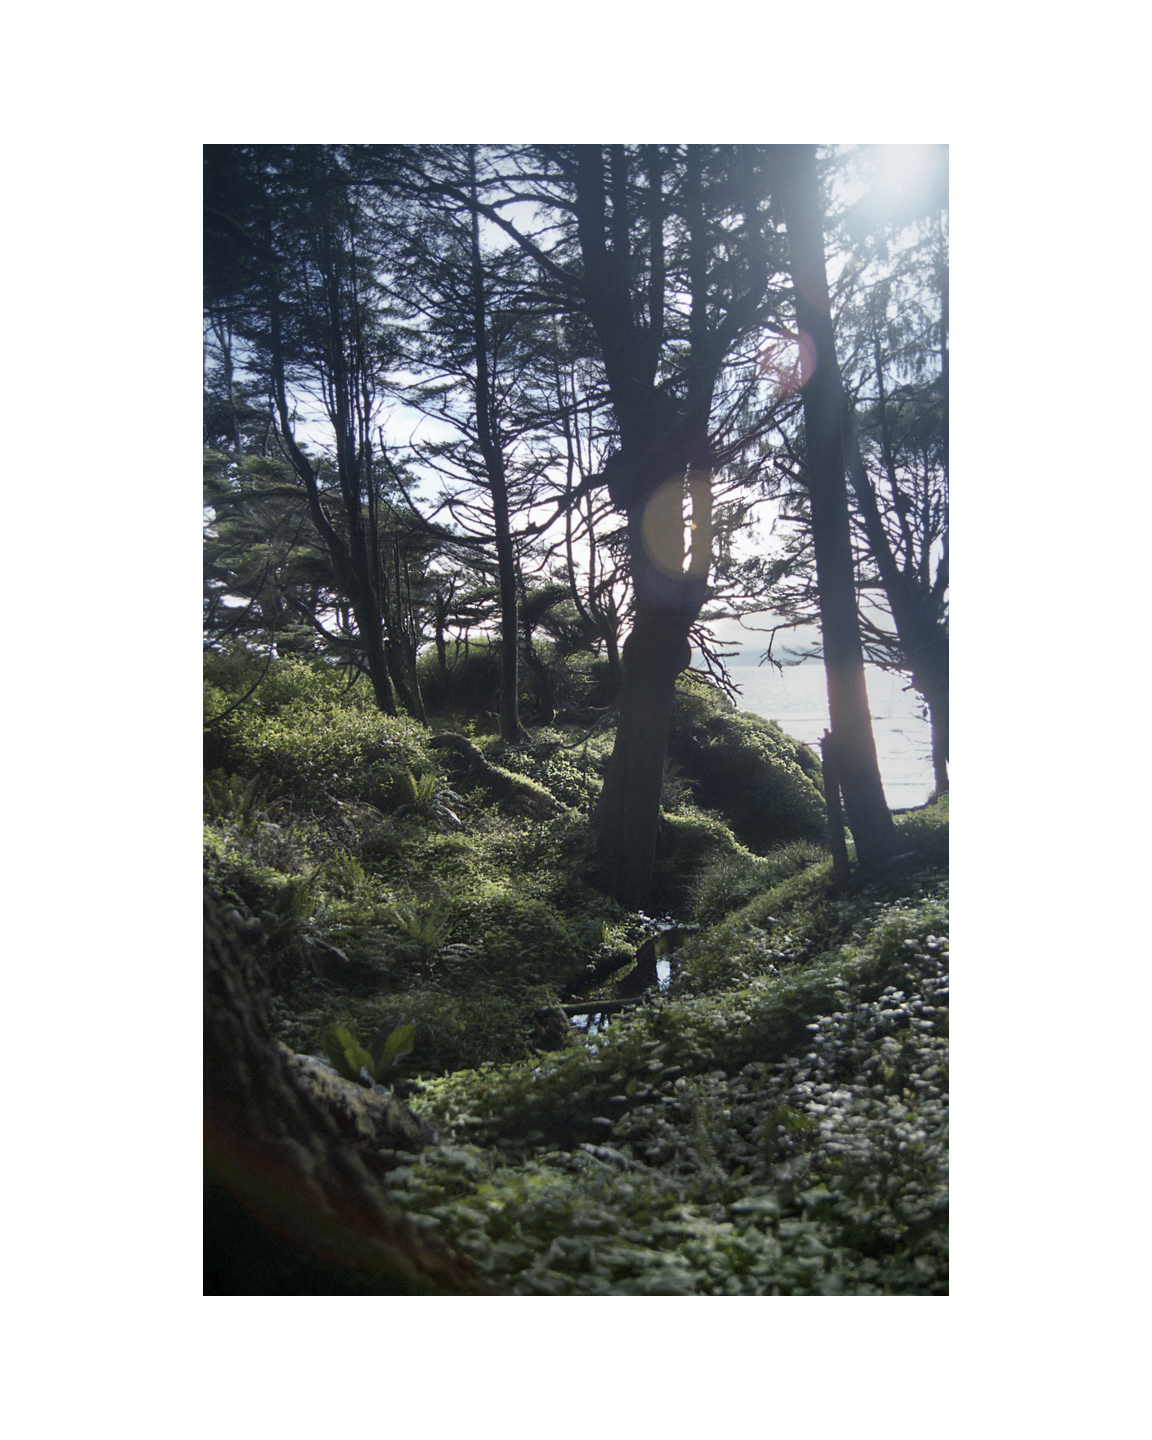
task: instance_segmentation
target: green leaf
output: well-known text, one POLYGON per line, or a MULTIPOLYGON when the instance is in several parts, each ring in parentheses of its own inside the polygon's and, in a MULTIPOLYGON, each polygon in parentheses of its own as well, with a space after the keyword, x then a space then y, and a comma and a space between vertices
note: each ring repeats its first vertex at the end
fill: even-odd
POLYGON ((373 1060, 372 1069, 374 1076, 377 1080, 397 1061, 410 1053, 414 1049, 415 1023, 406 1023, 395 1028, 386 1037, 381 1030, 375 1033, 370 1042, 373 1060))
POLYGON ((372 1073, 373 1058, 347 1027, 333 1024, 325 1027, 321 1034, 321 1042, 329 1061, 343 1078, 363 1083, 360 1076, 361 1069, 366 1068, 372 1073))

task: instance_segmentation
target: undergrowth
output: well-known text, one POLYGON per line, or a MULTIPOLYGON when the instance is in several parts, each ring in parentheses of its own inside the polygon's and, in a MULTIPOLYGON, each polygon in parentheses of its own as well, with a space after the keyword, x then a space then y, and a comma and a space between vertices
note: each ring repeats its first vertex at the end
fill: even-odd
POLYGON ((611 731, 557 721, 526 746, 503 746, 480 715, 454 715, 451 726, 485 752, 486 773, 429 739, 437 727, 380 715, 366 692, 303 660, 277 661, 244 704, 259 667, 235 650, 206 661, 205 873, 260 949, 271 986, 274 1033, 300 1054, 322 1055, 338 1035, 347 1069, 366 1052, 394 1090, 438 1125, 443 1142, 386 1169, 397 1198, 420 1223, 438 1230, 498 1288, 519 1294, 946 1294, 947 799, 898 819, 912 862, 897 875, 850 894, 836 891, 822 840, 819 778, 804 747, 688 680, 679 699, 649 915, 626 912, 595 888, 591 816, 611 747, 611 731), (681 939, 663 989, 588 1038, 540 1023, 569 992, 605 994, 659 918, 681 939))
POLYGON ((429 1081, 416 1104, 451 1138, 390 1175, 389 1184, 407 1209, 432 1225, 498 1287, 525 1294, 947 1294, 947 908, 942 884, 919 904, 865 903, 857 919, 866 936, 778 979, 762 979, 710 999, 665 1000, 559 1057, 429 1081))

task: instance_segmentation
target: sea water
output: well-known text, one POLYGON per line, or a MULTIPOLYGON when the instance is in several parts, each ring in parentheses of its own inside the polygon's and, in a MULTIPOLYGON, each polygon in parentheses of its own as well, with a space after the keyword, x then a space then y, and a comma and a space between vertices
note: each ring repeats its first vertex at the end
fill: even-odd
MULTIPOLYGON (((866 665, 866 685, 883 786, 890 808, 897 809, 923 804, 934 787, 930 727, 923 702, 904 676, 866 665)), ((818 747, 821 735, 830 728, 824 667, 821 661, 809 661, 777 670, 774 665, 758 665, 759 652, 744 652, 727 663, 731 675, 741 692, 736 702, 739 708, 777 721, 788 735, 818 747)))

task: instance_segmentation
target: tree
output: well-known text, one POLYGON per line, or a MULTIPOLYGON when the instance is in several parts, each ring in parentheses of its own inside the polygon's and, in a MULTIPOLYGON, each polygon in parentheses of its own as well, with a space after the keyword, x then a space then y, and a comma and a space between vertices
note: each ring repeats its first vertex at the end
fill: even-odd
POLYGON ((602 883, 621 902, 640 907, 647 897, 658 829, 665 754, 676 678, 691 660, 690 633, 707 595, 712 543, 713 474, 740 445, 726 440, 712 413, 717 381, 737 346, 771 316, 778 300, 768 290, 776 238, 768 223, 764 152, 761 146, 615 146, 540 147, 513 155, 500 199, 482 212, 536 258, 557 310, 580 318, 590 331, 616 424, 618 446, 597 478, 626 520, 634 608, 632 629, 624 643, 616 740, 595 818, 602 883), (560 237, 550 252, 507 220, 499 206, 517 201, 544 208, 559 220, 560 237))
POLYGON ((420 378, 399 392, 406 402, 455 431, 455 439, 431 441, 416 447, 419 460, 449 486, 443 503, 472 544, 493 547, 499 597, 501 677, 499 715, 502 739, 517 744, 527 736, 519 715, 520 627, 517 614, 526 523, 515 524, 534 499, 530 478, 516 468, 516 453, 539 422, 527 400, 525 373, 537 359, 522 299, 523 258, 515 250, 487 254, 482 247, 477 182, 477 147, 440 147, 425 157, 425 171, 411 185, 415 201, 404 217, 403 284, 398 297, 410 313, 408 365, 420 378))
POLYGON ((788 238, 800 348, 808 491, 831 725, 831 746, 848 821, 862 866, 874 866, 896 847, 896 832, 884 795, 868 705, 858 616, 845 475, 847 406, 836 355, 824 251, 823 222, 814 146, 776 146, 779 190, 788 238))
MULTIPOLYGON (((897 198, 877 203, 877 177, 842 218, 840 228, 859 257, 851 283, 855 293, 841 311, 843 327, 855 335, 857 357, 852 376, 854 419, 848 450, 849 474, 873 572, 863 583, 881 591, 891 618, 890 627, 870 625, 867 639, 878 662, 908 673, 929 710, 936 789, 947 789, 949 685, 948 622, 948 296, 947 149, 922 146, 917 183, 905 183, 897 198), (889 246, 894 231, 900 244, 889 246)), ((878 162, 873 150, 862 158, 878 162)))
MULTIPOLYGON (((393 1281, 398 1293, 491 1293, 434 1235, 422 1230, 391 1200, 371 1159, 353 1149, 329 1112, 300 1080, 285 1048, 274 1041, 269 1020, 269 996, 258 956, 239 934, 218 898, 204 891, 204 1102, 206 1183, 205 1293, 227 1293, 254 1268, 242 1212, 224 1206, 221 1186, 261 1225, 286 1243, 279 1264, 290 1268, 293 1250, 326 1262, 336 1275, 369 1273, 393 1281)), ((390 1100, 383 1142, 407 1150, 417 1149, 429 1138, 421 1122, 397 1102, 390 1100)))
MULTIPOLYGON (((936 789, 947 788, 948 704, 947 162, 946 147, 856 147, 838 147, 820 163, 833 200, 827 212, 842 262, 833 293, 834 326, 842 379, 851 406, 846 432, 846 456, 859 623, 866 662, 906 675, 924 700, 931 720, 936 789), (915 151, 913 168, 902 151, 915 151)), ((799 390, 799 362, 794 340, 764 350, 764 376, 775 396, 772 437, 752 463, 774 475, 780 498, 777 525, 789 531, 786 543, 764 562, 775 617, 765 658, 770 660, 776 635, 795 627, 820 624, 799 390)), ((819 642, 805 654, 821 656, 819 642)))
POLYGON ((380 534, 382 477, 374 442, 382 380, 391 354, 386 312, 372 258, 372 221, 351 182, 353 178, 336 146, 205 146, 206 297, 210 312, 226 314, 264 374, 275 410, 278 438, 307 501, 309 517, 330 559, 340 592, 349 604, 377 703, 385 713, 396 714, 395 687, 411 701, 399 635, 388 633, 383 620, 380 534), (335 485, 328 488, 298 431, 297 390, 327 424, 332 438, 335 485), (335 500, 340 522, 328 510, 335 500))

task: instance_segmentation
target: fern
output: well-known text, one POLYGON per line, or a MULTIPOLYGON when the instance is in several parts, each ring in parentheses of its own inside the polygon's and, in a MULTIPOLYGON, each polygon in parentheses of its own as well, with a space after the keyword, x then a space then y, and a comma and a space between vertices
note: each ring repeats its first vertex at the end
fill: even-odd
POLYGON ((447 823, 459 828, 462 822, 451 807, 452 803, 459 804, 461 798, 438 776, 430 772, 417 778, 410 771, 399 777, 399 786, 405 798, 397 813, 401 815, 408 814, 443 829, 447 823))
POLYGON ((329 1062, 342 1077, 369 1087, 381 1083, 387 1071, 414 1048, 415 1024, 408 1022, 391 1029, 381 1025, 373 1032, 366 1048, 359 1040, 354 1030, 345 1025, 329 1024, 321 1033, 321 1042, 329 1062))

